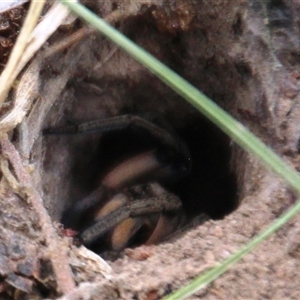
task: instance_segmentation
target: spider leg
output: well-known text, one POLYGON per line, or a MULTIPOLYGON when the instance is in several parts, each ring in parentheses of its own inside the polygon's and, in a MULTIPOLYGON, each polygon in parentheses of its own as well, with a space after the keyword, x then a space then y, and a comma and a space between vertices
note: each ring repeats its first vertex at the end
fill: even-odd
MULTIPOLYGON (((139 229, 143 226, 144 222, 143 218, 136 217, 132 218, 130 217, 119 223, 119 218, 113 221, 118 223, 114 224, 111 224, 111 229, 112 231, 110 237, 109 236, 111 247, 112 249, 117 251, 121 250, 126 247, 130 238, 134 236, 139 229)), ((125 204, 129 202, 128 196, 122 193, 119 193, 112 198, 105 206, 98 211, 95 217, 95 222, 100 219, 108 215, 119 208, 125 204)))
POLYGON ((75 203, 68 209, 64 212, 62 218, 61 222, 63 223, 66 228, 70 228, 77 229, 80 223, 80 220, 85 213, 91 209, 99 204, 99 200, 107 198, 107 197, 110 193, 110 192, 105 186, 101 185, 98 189, 95 190, 89 195, 83 199, 75 203))
MULTIPOLYGON (((102 180, 99 187, 87 197, 76 203, 69 209, 64 214, 62 222, 69 227, 76 227, 86 212, 99 208, 100 203, 108 202, 111 205, 110 197, 125 187, 136 182, 142 182, 146 180, 159 180, 169 178, 175 180, 185 175, 190 171, 191 161, 189 150, 183 141, 164 123, 157 125, 139 116, 133 115, 124 115, 121 116, 87 122, 82 124, 44 130, 44 134, 72 134, 95 133, 102 133, 125 130, 130 128, 140 133, 145 134, 158 141, 158 146, 147 152, 137 155, 130 159, 124 161, 110 171, 102 180)), ((84 230, 80 235, 84 244, 90 244, 106 233, 114 228, 112 239, 116 240, 113 244, 113 248, 123 248, 129 240, 142 225, 141 216, 157 213, 166 212, 177 210, 181 207, 181 201, 176 197, 165 196, 153 197, 148 199, 125 203, 103 216, 90 227, 84 230)), ((149 239, 149 243, 155 242, 168 235, 172 232, 175 225, 170 225, 165 217, 161 216, 152 235, 149 239)))
POLYGON ((119 116, 96 120, 79 124, 70 125, 65 127, 44 129, 43 133, 47 135, 68 134, 100 133, 103 133, 124 130, 128 128, 134 128, 144 132, 145 133, 150 135, 161 143, 162 147, 168 149, 177 155, 179 155, 186 165, 187 171, 189 171, 191 160, 189 150, 185 144, 174 132, 170 132, 170 126, 168 126, 166 122, 160 122, 163 127, 157 125, 148 120, 136 115, 125 115, 119 116))
MULTIPOLYGON (((172 177, 174 177, 174 173, 178 172, 177 168, 174 172, 173 164, 165 161, 161 161, 161 156, 156 149, 134 156, 134 157, 124 161, 111 170, 103 179, 99 188, 94 191, 88 196, 80 201, 75 203, 72 207, 65 212, 62 221, 65 226, 76 228, 82 215, 87 211, 98 205, 101 199, 102 203, 110 195, 123 188, 127 185, 129 185, 137 181, 145 181, 150 178, 156 180, 172 177)), ((180 169, 178 173, 182 173, 180 169)))
POLYGON ((150 151, 136 156, 123 162, 110 171, 104 178, 99 188, 94 191, 88 196, 80 201, 76 202, 73 206, 65 212, 61 222, 68 227, 76 228, 81 218, 86 212, 99 205, 100 200, 103 203, 110 195, 114 194, 119 190, 136 181, 151 174, 151 177, 167 176, 168 169, 161 170, 161 164, 157 159, 155 155, 155 151, 150 151))
POLYGON ((183 217, 182 213, 169 215, 170 214, 161 213, 157 223, 152 233, 145 243, 145 245, 157 244, 165 239, 178 229, 183 220, 181 220, 183 217))
POLYGON ((180 199, 176 196, 168 193, 168 194, 158 196, 146 199, 142 199, 129 202, 123 205, 109 214, 101 218, 94 224, 90 227, 83 231, 80 235, 83 244, 87 245, 91 244, 100 237, 112 229, 118 224, 119 224, 127 219, 142 216, 149 214, 173 211, 178 211, 181 207, 181 203, 180 199))

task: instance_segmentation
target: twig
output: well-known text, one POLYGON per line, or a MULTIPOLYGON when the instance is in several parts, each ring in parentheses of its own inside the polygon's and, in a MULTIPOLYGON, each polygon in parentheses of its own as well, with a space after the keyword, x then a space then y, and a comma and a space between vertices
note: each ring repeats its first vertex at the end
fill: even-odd
POLYGON ((83 27, 67 37, 54 44, 45 50, 43 52, 43 58, 47 58, 59 52, 60 52, 83 39, 83 38, 88 36, 91 34, 95 33, 97 31, 93 28, 87 27, 83 27))
POLYGON ((34 99, 38 98, 39 94, 38 87, 39 89, 39 79, 40 63, 38 59, 35 59, 33 63, 29 66, 23 75, 21 79, 17 88, 16 93, 15 100, 13 108, 0 119, 0 134, 8 132, 9 130, 13 130, 23 119, 28 112, 34 99))
POLYGON ((24 50, 28 42, 28 37, 37 23, 41 12, 45 3, 45 0, 41 1, 34 1, 32 2, 28 13, 23 26, 22 27, 20 34, 13 49, 6 67, 3 72, 1 76, 0 93, 0 107, 5 100, 8 92, 15 78, 13 75, 18 65, 24 50))
POLYGON ((68 14, 68 9, 59 3, 54 3, 51 8, 40 23, 35 27, 43 5, 44 5, 45 0, 41 1, 33 1, 29 11, 21 32, 16 42, 6 67, 2 73, 0 79, 0 107, 2 106, 13 82, 24 67, 32 57, 40 48, 49 37, 53 33, 66 17, 68 14), (35 3, 39 4, 34 8, 35 3))
POLYGON ((11 143, 6 134, 1 136, 0 141, 3 156, 7 158, 13 167, 17 178, 20 184, 23 186, 29 202, 35 211, 39 218, 43 233, 49 249, 49 254, 57 280, 57 284, 61 291, 65 294, 71 291, 76 287, 72 277, 72 272, 68 262, 68 257, 66 253, 65 248, 62 244, 53 226, 49 215, 43 204, 43 201, 40 195, 34 186, 31 178, 24 166, 18 152, 12 143, 11 143))
POLYGON ((0 157, 0 165, 1 171, 6 181, 14 192, 20 195, 20 187, 19 183, 9 169, 9 165, 8 160, 3 157, 0 157))
MULTIPOLYGON (((95 28, 91 27, 83 27, 67 37, 56 43, 50 46, 50 47, 43 51, 43 58, 47 58, 53 55, 58 52, 60 52, 74 44, 80 41, 86 37, 89 37, 90 35, 98 32, 95 28)), ((105 22, 112 23, 120 20, 127 16, 129 14, 125 14, 120 11, 114 11, 104 18, 105 22)), ((118 48, 117 46, 116 49, 118 48)))

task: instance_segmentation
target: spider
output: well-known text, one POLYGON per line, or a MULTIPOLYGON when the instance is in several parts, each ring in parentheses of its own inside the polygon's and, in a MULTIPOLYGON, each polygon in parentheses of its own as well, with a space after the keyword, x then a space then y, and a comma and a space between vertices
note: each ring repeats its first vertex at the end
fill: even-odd
POLYGON ((119 132, 123 135, 129 131, 130 136, 134 135, 140 144, 147 144, 137 153, 131 154, 131 157, 124 158, 115 165, 111 166, 101 179, 100 184, 90 195, 75 203, 63 213, 62 222, 66 228, 71 228, 78 231, 79 238, 84 245, 90 246, 94 244, 108 243, 110 248, 114 250, 121 250, 134 243, 141 242, 148 244, 158 243, 163 240, 185 224, 186 220, 180 199, 162 186, 164 182, 176 182, 190 173, 191 165, 191 156, 188 147, 167 122, 151 115, 124 115, 120 116, 87 122, 82 124, 44 130, 44 134, 67 134, 102 133, 101 141, 105 135, 110 135, 114 132, 119 132))

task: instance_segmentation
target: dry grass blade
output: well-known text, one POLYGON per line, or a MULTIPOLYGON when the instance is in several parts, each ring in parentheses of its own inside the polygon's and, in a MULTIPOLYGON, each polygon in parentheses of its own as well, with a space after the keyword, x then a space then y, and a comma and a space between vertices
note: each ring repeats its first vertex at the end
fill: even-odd
POLYGON ((30 42, 26 48, 24 53, 18 66, 18 68, 15 72, 15 77, 17 75, 29 60, 41 47, 46 41, 56 30, 62 23, 68 15, 69 11, 66 7, 59 3, 55 3, 43 18, 43 19, 36 27, 32 33, 30 38, 30 42))
POLYGON ((28 0, 14 0, 10 1, 4 1, 0 2, 0 13, 2 13, 9 10, 19 6, 26 2, 28 2, 28 0))
MULTIPOLYGON (((72 45, 93 34, 97 33, 96 29, 92 27, 85 27, 78 30, 72 34, 60 41, 59 41, 43 51, 43 58, 47 58, 70 47, 72 45)), ((105 21, 109 23, 114 23, 114 22, 122 20, 124 18, 129 15, 129 13, 125 14, 119 11, 115 11, 110 14, 104 18, 105 21)), ((113 51, 112 55, 116 52, 114 51, 113 51)))
MULTIPOLYGON (((38 91, 40 63, 40 59, 37 58, 23 75, 16 91, 14 106, 11 111, 4 116, 0 122, 1 137, 0 142, 3 157, 1 161, 1 169, 10 187, 32 206, 38 217, 42 230, 43 237, 48 246, 48 254, 52 263, 57 282, 58 287, 61 292, 67 293, 74 289, 75 285, 72 276, 72 272, 69 265, 66 246, 62 243, 53 225, 50 217, 45 207, 44 207, 42 198, 35 187, 28 170, 24 167, 24 163, 21 158, 20 154, 15 147, 10 141, 6 134, 7 131, 12 130, 21 122, 30 108, 34 99, 38 97, 38 91), (13 177, 9 170, 9 165, 13 167, 15 177, 13 177)), ((60 4, 55 3, 44 17, 40 24, 36 26, 43 7, 46 1, 32 1, 29 11, 23 26, 8 63, 0 78, 0 106, 4 102, 12 84, 20 72, 36 52, 63 21, 68 14, 68 10, 60 4)))
MULTIPOLYGON (((40 23, 35 27, 39 17, 42 7, 40 6, 34 10, 30 10, 22 28, 26 27, 26 30, 22 30, 11 55, 7 65, 0 78, 1 85, 0 86, 0 105, 2 105, 13 82, 23 68, 45 42, 61 24, 68 14, 68 9, 59 3, 54 3, 51 8, 40 23), (30 18, 29 25, 25 22, 30 18)), ((45 5, 43 1, 36 2, 32 2, 32 6, 37 3, 45 5)))
POLYGON ((19 36, 14 47, 8 62, 0 78, 0 107, 5 100, 10 88, 12 84, 15 79, 14 75, 21 58, 26 47, 29 39, 29 37, 37 23, 46 0, 42 0, 40 1, 32 1, 30 7, 28 14, 23 25, 19 36))
MULTIPOLYGON (((1 85, 0 86, 0 104, 4 101, 7 93, 12 83, 26 64, 30 59, 62 22, 68 14, 68 10, 60 4, 55 3, 40 23, 33 31, 30 39, 30 43, 27 46, 17 64, 14 64, 14 70, 9 63, 2 74, 0 78, 1 85)), ((32 99, 37 98, 38 88, 39 65, 36 61, 26 72, 23 76, 17 89, 14 107, 8 114, 4 116, 0 122, 0 131, 3 133, 13 129, 18 124, 21 122, 31 106, 32 99)), ((18 41, 14 49, 19 49, 18 41)))
POLYGON ((40 66, 38 62, 34 61, 28 68, 22 77, 17 87, 13 109, 4 116, 0 121, 0 132, 5 133, 15 128, 22 121, 29 109, 33 100, 38 97, 38 79, 40 66))

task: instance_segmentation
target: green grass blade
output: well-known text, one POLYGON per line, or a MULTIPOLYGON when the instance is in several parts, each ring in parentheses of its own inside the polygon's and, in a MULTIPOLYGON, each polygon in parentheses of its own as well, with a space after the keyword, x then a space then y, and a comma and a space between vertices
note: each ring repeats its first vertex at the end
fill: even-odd
MULTIPOLYGON (((126 51, 145 66, 207 117, 217 125, 237 143, 246 150, 255 155, 268 167, 281 176, 300 194, 300 177, 296 171, 282 160, 279 156, 266 146, 263 142, 250 132, 240 123, 232 118, 229 114, 219 107, 207 97, 190 84, 137 45, 132 42, 108 24, 92 13, 83 6, 70 0, 60 0, 81 17, 126 51)), ((263 232, 250 241, 249 243, 235 254, 227 259, 219 266, 206 272, 195 279, 191 283, 164 299, 183 299, 187 297, 208 284, 225 272, 231 266, 239 260, 246 254, 277 230, 300 211, 300 204, 299 200, 296 204, 279 218, 275 221, 263 232)))
POLYGON ((261 140, 251 133, 240 123, 233 118, 226 112, 193 86, 140 47, 135 44, 96 15, 91 12, 82 5, 68 0, 60 1, 65 4, 81 17, 126 51, 144 65, 152 72, 184 98, 217 125, 242 147, 254 154, 270 168, 279 174, 294 188, 300 193, 300 178, 297 172, 292 168, 282 161, 282 159, 265 145, 261 140))
POLYGON ((255 237, 245 246, 237 252, 225 260, 218 266, 203 273, 193 280, 188 284, 184 287, 177 291, 163 298, 163 300, 175 300, 184 299, 202 288, 206 286, 225 272, 233 265, 237 262, 244 256, 252 250, 271 235, 277 230, 283 226, 284 224, 298 213, 300 212, 300 200, 298 199, 297 203, 291 208, 281 216, 277 219, 264 231, 255 237))

